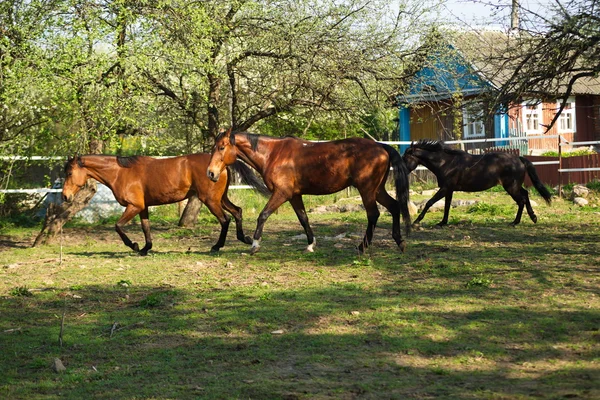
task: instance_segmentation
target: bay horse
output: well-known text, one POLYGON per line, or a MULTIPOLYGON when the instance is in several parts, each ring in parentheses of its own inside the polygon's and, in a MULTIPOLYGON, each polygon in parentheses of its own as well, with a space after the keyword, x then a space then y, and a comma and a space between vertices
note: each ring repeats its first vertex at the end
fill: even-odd
POLYGON ((503 152, 494 152, 481 155, 473 155, 466 152, 448 147, 442 141, 428 140, 422 140, 412 143, 406 150, 403 158, 411 172, 421 163, 435 175, 438 181, 439 190, 426 204, 413 224, 418 224, 432 205, 441 199, 445 198, 444 218, 436 225, 441 226, 446 225, 454 191, 476 192, 486 190, 500 183, 518 205, 518 209, 515 220, 510 224, 514 226, 520 223, 524 206, 533 222, 537 223, 537 218, 531 206, 527 190, 522 187, 527 172, 535 188, 549 205, 551 201, 551 194, 540 180, 533 164, 525 158, 517 155, 503 152))
MULTIPOLYGON (((218 220, 221 226, 221 232, 216 244, 210 250, 217 251, 224 246, 230 220, 224 209, 232 214, 235 220, 237 239, 247 244, 252 243, 252 238, 244 235, 242 225, 242 210, 228 199, 227 192, 230 181, 230 174, 226 173, 219 179, 213 182, 205 174, 211 155, 200 153, 170 158, 160 159, 144 156, 121 157, 117 156, 95 155, 77 156, 68 160, 65 165, 65 180, 62 193, 64 201, 71 201, 73 197, 84 185, 88 178, 92 178, 110 188, 119 204, 126 208, 114 228, 125 245, 145 256, 152 247, 148 207, 179 202, 195 194, 218 220), (123 226, 139 213, 145 239, 145 246, 140 250, 138 244, 131 241, 123 230, 123 226)), ((269 193, 259 178, 254 175, 249 167, 240 162, 231 166, 241 174, 243 180, 263 193, 269 193)))
POLYGON ((399 153, 391 146, 360 138, 353 138, 317 143, 293 137, 277 138, 252 134, 246 132, 232 133, 231 129, 217 136, 207 171, 208 177, 214 181, 219 180, 222 172, 239 158, 259 172, 272 194, 258 218, 252 245, 251 254, 255 254, 259 249, 264 224, 271 214, 287 200, 291 204, 307 236, 308 246, 306 250, 312 252, 316 243, 304 206, 302 195, 323 195, 337 192, 351 185, 358 189, 367 213, 368 223, 366 232, 362 242, 357 249, 362 254, 371 243, 374 229, 380 214, 377 205, 377 201, 389 210, 393 219, 392 236, 401 250, 405 250, 405 242, 402 238, 400 227, 400 213, 405 220, 407 234, 410 229, 410 216, 408 208, 408 171, 399 153), (384 186, 391 167, 393 167, 397 200, 392 198, 387 192, 384 186))

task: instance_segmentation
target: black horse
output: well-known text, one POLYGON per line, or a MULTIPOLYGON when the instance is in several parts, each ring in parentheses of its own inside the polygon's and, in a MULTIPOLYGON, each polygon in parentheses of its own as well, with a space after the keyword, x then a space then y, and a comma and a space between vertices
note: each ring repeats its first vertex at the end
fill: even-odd
POLYGON ((524 206, 528 207, 527 211, 532 221, 536 223, 537 219, 529 200, 528 191, 522 187, 527 172, 534 186, 547 203, 551 203, 551 195, 547 188, 541 182, 532 163, 525 158, 513 154, 500 152, 489 153, 482 155, 473 155, 464 151, 448 148, 443 142, 430 140, 421 140, 412 144, 405 152, 403 156, 405 162, 411 172, 420 164, 429 169, 437 178, 440 189, 426 204, 424 208, 413 224, 419 223, 432 205, 441 199, 445 197, 444 217, 438 225, 442 226, 447 224, 449 211, 454 191, 476 192, 485 190, 497 185, 501 184, 519 206, 518 211, 512 225, 516 225, 520 222, 524 206))

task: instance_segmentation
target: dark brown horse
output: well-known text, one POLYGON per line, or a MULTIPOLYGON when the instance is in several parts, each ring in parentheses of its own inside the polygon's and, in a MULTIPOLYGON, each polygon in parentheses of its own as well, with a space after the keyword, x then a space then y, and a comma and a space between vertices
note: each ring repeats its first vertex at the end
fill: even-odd
MULTIPOLYGON (((127 208, 114 227, 126 246, 145 256, 152 247, 152 240, 150 230, 148 207, 178 202, 195 194, 218 220, 221 225, 221 232, 217 242, 210 251, 217 251, 224 245, 230 220, 224 209, 232 214, 236 222, 237 239, 248 244, 252 243, 252 239, 244 235, 242 227, 242 210, 231 202, 226 195, 231 175, 227 173, 214 182, 207 178, 206 171, 210 158, 210 154, 194 154, 178 157, 159 159, 143 156, 121 157, 97 155, 78 156, 68 160, 65 166, 65 180, 62 193, 64 201, 70 201, 86 182, 88 178, 92 178, 110 188, 119 204, 127 208), (139 213, 145 239, 145 246, 140 250, 138 244, 131 241, 124 232, 123 226, 139 213)), ((232 166, 249 185, 266 190, 264 184, 257 179, 250 169, 242 163, 237 163, 232 166)))
POLYGON ((437 224, 441 226, 446 225, 454 191, 476 192, 486 190, 500 183, 518 205, 518 211, 512 225, 516 225, 520 223, 523 210, 525 206, 532 221, 537 223, 537 218, 531 206, 527 190, 522 187, 527 172, 535 188, 549 205, 551 201, 551 195, 547 188, 541 182, 532 163, 525 158, 513 154, 500 152, 489 153, 482 155, 474 155, 445 146, 443 142, 430 140, 422 140, 412 144, 405 152, 403 158, 411 172, 421 163, 435 175, 440 189, 427 203, 414 223, 419 223, 432 205, 441 199, 445 197, 444 218, 437 224))
POLYGON ((307 251, 312 251, 316 243, 312 230, 309 224, 302 198, 302 194, 321 195, 335 193, 351 185, 358 189, 367 213, 368 224, 365 236, 358 249, 361 254, 371 243, 373 232, 380 213, 376 203, 378 202, 388 209, 393 219, 392 235, 400 249, 404 251, 405 245, 400 229, 400 213, 405 220, 407 232, 410 228, 410 217, 408 207, 408 171, 399 153, 390 146, 361 138, 353 138, 321 143, 311 142, 292 137, 276 138, 245 133, 234 134, 229 131, 217 136, 207 173, 211 180, 217 181, 227 166, 233 164, 238 157, 260 173, 272 194, 259 216, 256 229, 253 237, 252 254, 259 250, 263 227, 269 216, 285 202, 289 201, 306 233, 308 242, 307 251), (395 187, 398 200, 393 199, 387 192, 384 186, 391 166, 395 171, 395 187))

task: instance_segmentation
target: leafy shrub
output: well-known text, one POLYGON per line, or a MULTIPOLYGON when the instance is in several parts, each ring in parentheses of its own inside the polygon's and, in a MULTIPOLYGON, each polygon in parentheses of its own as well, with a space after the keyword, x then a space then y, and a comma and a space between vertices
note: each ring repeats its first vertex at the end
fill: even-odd
POLYGON ((471 280, 467 282, 465 286, 468 288, 478 288, 476 287, 485 288, 490 287, 493 282, 491 279, 480 275, 481 276, 475 277, 474 276, 471 280))
MULTIPOLYGON (((583 149, 578 149, 571 151, 566 152, 562 152, 561 156, 565 158, 568 157, 572 157, 586 155, 596 154, 596 152, 588 148, 581 148, 583 149)), ((557 151, 551 150, 553 151, 548 151, 541 154, 542 156, 557 157, 558 157, 558 151, 557 151)))
POLYGON ((16 287, 10 290, 9 294, 12 296, 19 297, 30 297, 34 295, 29 291, 28 287, 22 286, 20 287, 16 287))

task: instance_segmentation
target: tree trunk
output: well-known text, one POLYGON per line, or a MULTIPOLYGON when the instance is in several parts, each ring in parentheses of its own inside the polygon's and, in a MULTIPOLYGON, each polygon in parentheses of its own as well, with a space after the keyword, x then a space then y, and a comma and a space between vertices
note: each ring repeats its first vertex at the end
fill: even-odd
POLYGON ((183 227, 194 227, 197 221, 199 212, 202 206, 202 202, 198 198, 198 197, 194 195, 189 198, 186 206, 181 216, 179 221, 178 226, 183 227))
POLYGON ((89 180, 86 184, 74 197, 73 201, 69 203, 65 202, 59 205, 52 203, 49 204, 43 226, 41 231, 36 238, 32 247, 35 247, 41 244, 49 244, 53 242, 65 223, 69 221, 73 216, 87 205, 96 192, 96 182, 93 180, 89 180))

